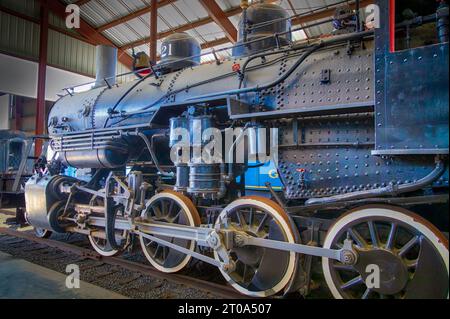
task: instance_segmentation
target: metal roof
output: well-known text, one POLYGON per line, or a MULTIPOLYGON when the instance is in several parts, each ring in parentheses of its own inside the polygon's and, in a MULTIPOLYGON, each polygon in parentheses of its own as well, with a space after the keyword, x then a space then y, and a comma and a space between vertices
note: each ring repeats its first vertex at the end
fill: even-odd
MULTIPOLYGON (((150 0, 92 0, 80 6, 82 16, 88 23, 97 28, 142 9, 150 6, 150 0)), ((208 14, 198 0, 178 0, 158 9, 158 33, 170 31, 175 28, 207 18, 208 14)), ((104 35, 120 47, 147 38, 150 32, 150 14, 148 13, 102 31, 104 35)), ((276 2, 286 9, 291 15, 300 14, 339 2, 341 0, 280 0, 276 2)), ((214 23, 209 23, 186 31, 202 44, 224 38, 225 34, 219 26, 214 23)), ((309 28, 306 32, 301 31, 294 33, 294 40, 306 39, 306 35, 310 37, 314 37, 332 32, 331 24, 309 28)), ((238 7, 241 0, 216 0, 219 6, 225 11, 238 7)), ((237 29, 239 18, 239 14, 228 17, 237 29)), ((149 51, 148 45, 140 45, 135 47, 135 51, 149 51)), ((74 0, 64 0, 67 4, 75 2, 74 0)), ((158 41, 158 53, 162 42, 158 41)), ((214 48, 216 49, 224 47, 223 44, 214 48)))

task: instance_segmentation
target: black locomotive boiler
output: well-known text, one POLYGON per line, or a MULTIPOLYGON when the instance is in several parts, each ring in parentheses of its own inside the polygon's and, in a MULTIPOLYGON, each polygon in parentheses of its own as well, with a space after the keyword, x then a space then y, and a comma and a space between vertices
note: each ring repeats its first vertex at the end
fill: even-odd
POLYGON ((230 59, 200 65, 199 44, 186 34, 176 34, 164 42, 160 64, 150 67, 152 73, 129 83, 114 85, 109 80, 87 92, 63 96, 50 111, 48 125, 52 148, 59 154, 58 161, 65 165, 93 170, 88 181, 60 175, 35 175, 26 185, 27 218, 40 236, 70 232, 87 234, 94 249, 103 256, 116 255, 139 242, 148 261, 160 271, 170 273, 183 270, 193 258, 216 266, 231 285, 245 295, 260 297, 299 292, 306 296, 310 291, 312 273, 320 272, 334 298, 448 298, 449 292, 448 207, 448 5, 444 2, 415 6, 417 1, 379 1, 371 9, 379 14, 381 23, 373 28, 348 14, 343 21, 335 21, 334 26, 346 26, 333 36, 294 44, 289 16, 281 7, 271 4, 259 4, 244 8, 238 42, 230 59), (282 192, 275 192, 268 183, 266 196, 248 196, 245 187, 245 171, 273 160, 284 187, 282 192), (411 18, 404 18, 401 13, 408 8, 418 14, 411 18), (231 148, 221 146, 231 132, 231 148))

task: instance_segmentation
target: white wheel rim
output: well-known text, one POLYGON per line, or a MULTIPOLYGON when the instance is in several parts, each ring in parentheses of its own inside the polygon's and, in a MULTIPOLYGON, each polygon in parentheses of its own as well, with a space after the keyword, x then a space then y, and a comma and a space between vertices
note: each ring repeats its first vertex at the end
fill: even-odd
POLYGON ((88 235, 88 238, 91 244, 91 245, 97 253, 98 253, 102 256, 107 257, 111 257, 116 255, 120 252, 118 250, 114 250, 106 251, 101 248, 96 242, 94 237, 90 235, 88 235))
MULTIPOLYGON (((165 273, 175 273, 181 271, 190 261, 192 257, 190 255, 186 255, 186 256, 180 264, 175 267, 171 268, 167 268, 162 266, 156 262, 146 249, 145 240, 144 236, 140 236, 140 242, 143 252, 147 259, 152 265, 154 267, 158 270, 165 273)), ((174 194, 170 193, 161 193, 156 195, 150 200, 149 205, 162 198, 169 198, 175 201, 186 213, 190 226, 195 227, 195 223, 194 219, 189 210, 188 206, 182 201, 174 194)), ((190 245, 188 249, 192 251, 195 249, 195 241, 192 239, 190 245)))
MULTIPOLYGON (((285 274, 281 281, 273 288, 263 291, 251 291, 243 287, 234 281, 228 273, 221 269, 219 269, 223 276, 232 287, 241 293, 253 297, 267 297, 277 293, 286 287, 292 277, 294 270, 296 257, 294 252, 290 252, 289 257, 289 263, 285 274)), ((216 225, 218 225, 220 219, 226 216, 228 212, 240 206, 249 205, 260 207, 270 213, 271 215, 281 226, 287 238, 289 243, 295 243, 295 239, 288 224, 278 213, 274 208, 260 201, 252 199, 240 199, 233 202, 222 211, 217 220, 216 225)), ((215 259, 220 261, 219 255, 214 250, 214 255, 215 259)))
MULTIPOLYGON (((381 208, 362 208, 361 210, 353 212, 342 217, 336 221, 336 222, 329 231, 326 237, 323 247, 329 249, 332 245, 336 237, 342 229, 346 227, 353 222, 358 219, 370 217, 376 217, 396 219, 416 229, 425 236, 429 240, 439 253, 445 264, 447 270, 447 274, 449 274, 449 251, 433 231, 425 225, 419 222, 412 216, 398 211, 380 207, 381 208)), ((332 278, 332 275, 330 269, 330 260, 324 257, 322 260, 322 266, 325 280, 334 298, 339 299, 344 299, 340 293, 332 278)))
POLYGON ((42 238, 46 237, 46 235, 51 231, 40 228, 35 228, 35 233, 38 238, 42 238))

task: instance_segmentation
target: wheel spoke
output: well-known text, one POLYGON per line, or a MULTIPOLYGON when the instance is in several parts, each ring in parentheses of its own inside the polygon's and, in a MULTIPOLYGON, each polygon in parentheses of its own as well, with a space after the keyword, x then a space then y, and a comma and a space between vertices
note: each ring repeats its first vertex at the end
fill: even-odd
POLYGON ((399 250, 398 253, 399 256, 402 257, 412 248, 416 245, 416 243, 420 242, 420 235, 419 237, 418 235, 414 237, 399 250))
POLYGON ((162 247, 161 245, 157 244, 157 246, 154 252, 153 256, 155 259, 158 255, 162 247))
POLYGON ((397 229, 397 224, 392 222, 391 227, 386 244, 386 249, 392 249, 394 242, 397 229))
POLYGON ((154 211, 156 218, 161 218, 163 216, 160 208, 156 206, 152 206, 152 210, 154 211))
POLYGON ((351 237, 356 243, 360 248, 368 247, 368 245, 366 241, 364 239, 359 233, 358 231, 352 228, 351 227, 348 231, 348 232, 351 237))
POLYGON ((251 227, 253 225, 254 219, 254 213, 253 208, 250 208, 249 215, 249 220, 248 225, 251 227))
POLYGON ((343 271, 348 271, 357 272, 354 268, 354 267, 350 265, 347 265, 340 263, 335 264, 337 263, 333 264, 333 266, 336 270, 343 271))
POLYGON ((165 200, 163 200, 159 203, 161 203, 161 208, 162 216, 168 216, 168 205, 169 203, 165 200))
POLYGON ((369 221, 368 224, 370 234, 373 246, 378 248, 379 246, 380 248, 380 242, 378 232, 375 225, 373 221, 369 221))
POLYGON ((347 282, 342 285, 341 284, 341 289, 346 290, 344 289, 348 289, 352 287, 363 283, 363 280, 361 276, 359 276, 347 282))
POLYGON ((183 211, 181 208, 178 212, 171 220, 172 223, 177 223, 179 222, 179 218, 180 218, 183 211))
POLYGON ((243 228, 245 228, 247 226, 247 222, 246 222, 244 217, 241 211, 236 211, 236 214, 238 219, 239 225, 243 228))
POLYGON ((169 217, 172 212, 174 207, 174 201, 171 201, 169 207, 168 211, 168 215, 169 217))
POLYGON ((168 247, 164 246, 163 245, 162 254, 162 259, 165 260, 167 259, 168 251, 168 247))
POLYGON ((259 224, 256 232, 258 233, 262 231, 263 228, 269 217, 270 216, 266 213, 259 224))
POLYGON ((361 299, 368 299, 372 291, 370 288, 367 288, 363 295, 362 295, 361 299))

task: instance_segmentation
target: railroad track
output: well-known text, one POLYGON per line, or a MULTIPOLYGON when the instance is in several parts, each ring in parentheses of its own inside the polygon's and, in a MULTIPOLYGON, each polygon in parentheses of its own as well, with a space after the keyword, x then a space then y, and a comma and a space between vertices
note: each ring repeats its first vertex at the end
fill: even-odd
POLYGON ((90 249, 67 243, 55 240, 38 238, 31 233, 19 231, 9 228, 0 227, 0 234, 13 238, 25 240, 37 244, 53 248, 77 256, 81 258, 85 258, 112 266, 116 266, 129 271, 161 280, 165 280, 172 283, 189 287, 205 292, 224 299, 244 299, 249 297, 240 294, 231 287, 179 274, 168 274, 162 273, 150 266, 117 257, 105 257, 101 256, 94 251, 90 249))

